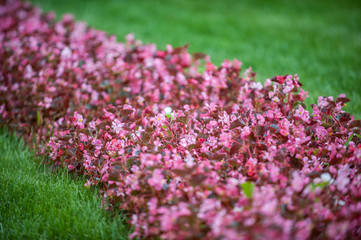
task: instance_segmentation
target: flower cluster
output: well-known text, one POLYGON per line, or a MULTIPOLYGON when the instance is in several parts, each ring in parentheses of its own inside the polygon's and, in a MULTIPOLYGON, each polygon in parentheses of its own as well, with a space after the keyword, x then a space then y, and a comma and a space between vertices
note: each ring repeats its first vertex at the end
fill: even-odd
POLYGON ((128 35, 125 43, 116 42, 115 38, 93 29, 67 15, 59 22, 54 22, 54 14, 45 14, 28 3, 14 2, 0 7, 0 68, 0 121, 23 134, 31 142, 35 139, 39 144, 40 155, 49 156, 49 163, 68 168, 70 172, 87 175, 86 186, 97 185, 101 187, 101 193, 109 208, 115 211, 123 210, 130 213, 135 230, 131 237, 149 238, 159 236, 165 239, 255 239, 259 238, 296 239, 323 238, 355 239, 361 237, 361 122, 342 110, 348 100, 343 94, 336 99, 320 97, 311 114, 303 103, 307 95, 296 75, 277 76, 267 80, 264 85, 255 81, 255 74, 249 69, 241 73, 241 62, 226 60, 218 67, 211 63, 208 56, 199 53, 189 54, 186 46, 177 48, 170 46, 165 50, 159 50, 154 45, 144 44, 128 35))

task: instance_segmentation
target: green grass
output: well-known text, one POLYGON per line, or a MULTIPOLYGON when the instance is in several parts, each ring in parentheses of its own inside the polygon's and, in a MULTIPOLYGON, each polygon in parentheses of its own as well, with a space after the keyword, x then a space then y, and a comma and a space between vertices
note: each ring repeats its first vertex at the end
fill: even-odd
POLYGON ((218 64, 225 59, 239 58, 243 62, 245 67, 251 66, 258 75, 258 82, 277 75, 297 73, 301 78, 305 90, 309 92, 310 98, 306 104, 315 103, 318 96, 332 96, 337 97, 340 93, 344 93, 352 100, 346 110, 361 119, 361 5, 360 1, 334 0, 297 0, 293 1, 283 0, 226 0, 222 1, 218 0, 139 0, 135 1, 125 0, 92 0, 84 1, 62 0, 31 0, 41 6, 45 11, 54 10, 58 16, 67 12, 73 13, 77 20, 85 21, 94 27, 116 35, 121 42, 127 33, 134 32, 139 39, 146 43, 156 43, 158 47, 164 49, 167 43, 177 46, 189 43, 191 52, 204 52, 210 55, 213 61, 218 64))
POLYGON ((24 143, 14 135, 9 133, 3 129, 0 129, 0 239, 127 239, 130 230, 124 223, 124 217, 118 216, 113 219, 104 209, 100 208, 101 205, 99 197, 95 190, 91 191, 84 187, 84 180, 74 180, 67 176, 65 171, 55 174, 51 173, 48 168, 38 164, 39 160, 25 147, 24 143))

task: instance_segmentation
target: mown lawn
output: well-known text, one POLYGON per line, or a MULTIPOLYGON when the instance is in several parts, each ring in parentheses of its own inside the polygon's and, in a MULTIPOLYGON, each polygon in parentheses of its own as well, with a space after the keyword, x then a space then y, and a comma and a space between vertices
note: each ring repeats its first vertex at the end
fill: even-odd
POLYGON ((82 179, 75 181, 66 175, 65 171, 53 175, 47 167, 42 166, 21 140, 14 135, 9 133, 3 129, 0 130, 0 239, 127 239, 130 229, 125 223, 124 217, 118 216, 113 219, 110 214, 101 208, 101 202, 96 190, 88 191, 84 186, 85 181, 82 179))
POLYGON ((345 109, 361 119, 361 5, 359 1, 339 0, 326 1, 302 0, 304 1, 270 0, 263 1, 257 0, 196 0, 139 0, 135 1, 125 0, 90 0, 84 1, 60 0, 31 0, 41 6, 45 11, 54 10, 59 17, 66 12, 72 12, 78 20, 86 21, 92 26, 117 36, 119 41, 123 41, 125 35, 130 32, 135 33, 136 37, 146 43, 156 43, 158 47, 164 49, 167 43, 177 46, 189 43, 191 52, 204 52, 210 55, 213 61, 218 64, 225 59, 239 58, 243 62, 245 67, 251 66, 258 75, 258 81, 263 81, 276 75, 291 74, 297 73, 301 78, 305 90, 309 92, 310 98, 306 104, 315 103, 318 96, 332 96, 337 97, 340 93, 344 93, 352 100, 345 109))

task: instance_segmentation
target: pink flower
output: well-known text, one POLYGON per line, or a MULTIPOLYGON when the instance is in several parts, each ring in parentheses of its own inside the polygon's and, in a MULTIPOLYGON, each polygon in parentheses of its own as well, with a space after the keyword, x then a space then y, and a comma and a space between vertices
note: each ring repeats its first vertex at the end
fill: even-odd
POLYGON ((257 114, 257 117, 256 117, 258 121, 259 126, 260 125, 264 125, 265 123, 265 119, 261 114, 257 114))
POLYGON ((157 200, 157 198, 151 198, 148 202, 147 204, 149 209, 149 211, 151 215, 156 215, 158 211, 157 200))
POLYGON ((216 127, 218 123, 217 122, 217 121, 212 120, 206 125, 207 129, 209 129, 210 130, 216 127))
POLYGON ((184 147, 187 147, 188 146, 187 141, 185 138, 182 138, 180 141, 180 145, 184 147))
POLYGON ((308 239, 312 229, 312 220, 309 218, 306 219, 298 222, 297 221, 296 225, 297 233, 296 231, 295 239, 308 239))
POLYGON ((62 50, 61 55, 61 59, 63 60, 67 60, 71 58, 72 54, 72 52, 70 48, 68 47, 66 47, 62 50))
POLYGON ((280 171, 280 169, 273 164, 268 166, 270 166, 270 168, 269 175, 272 182, 276 182, 278 179, 280 171))
POLYGON ((100 150, 101 149, 103 144, 102 143, 100 139, 93 139, 91 143, 93 144, 91 145, 94 145, 97 150, 100 150))
POLYGON ((232 141, 232 136, 231 134, 226 132, 222 132, 220 136, 221 145, 222 143, 223 145, 223 146, 227 147, 231 147, 232 141))
POLYGON ((300 171, 294 171, 292 174, 292 180, 291 185, 293 189, 297 192, 299 192, 303 189, 304 185, 304 181, 299 172, 300 171))
POLYGON ((289 134, 290 122, 286 119, 284 119, 280 121, 280 133, 284 136, 288 136, 289 134))
POLYGON ((178 72, 176 77, 176 81, 177 80, 179 84, 183 85, 187 85, 188 83, 186 78, 182 73, 178 72))
POLYGON ((163 114, 157 114, 156 117, 153 118, 153 120, 156 124, 158 126, 164 126, 166 119, 165 115, 163 114))
POLYGON ((65 23, 69 23, 73 21, 74 21, 74 16, 72 14, 66 13, 68 14, 64 14, 62 18, 62 22, 65 23))
POLYGON ((297 110, 295 112, 294 116, 299 118, 303 120, 304 122, 308 123, 309 121, 309 112, 303 109, 304 108, 300 105, 299 105, 297 110))
POLYGON ((209 146, 214 147, 218 144, 217 138, 216 138, 212 136, 208 138, 207 141, 209 144, 209 146))
POLYGON ((118 134, 119 134, 122 129, 122 128, 124 124, 125 123, 120 122, 118 119, 114 119, 112 123, 112 127, 114 131, 118 134))
POLYGON ((328 105, 330 101, 334 100, 333 99, 333 97, 332 96, 328 97, 324 97, 320 96, 319 98, 318 96, 317 105, 321 108, 322 108, 328 105))
POLYGON ((272 101, 276 103, 280 102, 280 99, 276 96, 272 98, 272 101))
POLYGON ((317 126, 315 129, 315 133, 318 139, 322 139, 328 134, 327 130, 323 127, 321 126, 317 126))
POLYGON ((100 150, 96 149, 94 152, 94 156, 97 157, 100 155, 100 150))
POLYGON ((346 186, 350 183, 350 180, 348 176, 349 174, 349 170, 348 165, 345 165, 344 167, 338 170, 338 175, 335 181, 335 184, 338 190, 342 192, 346 192, 347 190, 346 186))
POLYGON ((101 181, 103 182, 107 182, 109 177, 109 175, 110 174, 106 173, 102 176, 101 181))
POLYGON ((284 86, 283 92, 286 94, 290 92, 294 89, 294 85, 292 80, 292 76, 290 75, 289 74, 286 78, 285 82, 286 84, 286 86, 284 86))
POLYGON ((153 172, 152 177, 147 180, 148 184, 153 187, 156 191, 159 191, 163 189, 163 186, 166 182, 166 180, 165 180, 161 170, 159 169, 155 169, 153 172))
POLYGON ((230 119, 229 115, 225 112, 223 112, 223 115, 219 115, 219 122, 223 124, 224 125, 229 125, 230 123, 230 119))
POLYGON ((75 120, 74 126, 79 126, 80 128, 84 128, 84 119, 82 115, 80 114, 77 113, 79 112, 74 112, 74 116, 75 120))
POLYGON ((3 114, 5 111, 5 104, 2 104, 0 107, 0 114, 3 114))
POLYGON ((186 158, 185 159, 186 165, 189 169, 190 168, 194 166, 194 159, 191 154, 187 154, 186 158))
POLYGON ((24 77, 29 79, 33 77, 34 73, 34 72, 31 65, 28 64, 26 67, 26 68, 25 72, 24 77))
POLYGON ((221 202, 219 200, 215 199, 208 198, 204 200, 203 201, 200 207, 197 217, 204 220, 208 220, 207 217, 207 216, 211 215, 209 216, 214 215, 211 213, 215 213, 221 206, 221 202))
POLYGON ((313 116, 314 120, 321 121, 321 116, 322 116, 320 111, 318 107, 316 106, 318 105, 313 105, 313 116))
POLYGON ((241 135, 241 138, 244 140, 246 140, 251 133, 251 130, 249 126, 244 126, 246 127, 243 127, 241 135))
POLYGON ((213 102, 209 103, 211 104, 206 103, 205 105, 208 109, 211 113, 212 112, 216 110, 217 104, 216 104, 213 102))
POLYGON ((46 109, 50 108, 52 101, 53 101, 52 98, 45 97, 44 100, 45 107, 46 109))
POLYGON ((154 166, 158 164, 161 160, 162 159, 162 155, 160 154, 155 155, 153 154, 145 153, 141 153, 140 156, 140 160, 142 164, 142 165, 147 166, 154 166))

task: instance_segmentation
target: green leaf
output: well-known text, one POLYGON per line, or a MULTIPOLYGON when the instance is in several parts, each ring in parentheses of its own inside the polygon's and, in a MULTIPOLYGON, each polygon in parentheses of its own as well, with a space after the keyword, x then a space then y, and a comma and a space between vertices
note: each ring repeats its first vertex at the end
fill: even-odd
POLYGON ((135 164, 137 159, 138 159, 138 156, 131 156, 133 157, 129 157, 126 161, 126 165, 128 169, 131 168, 132 165, 135 164))
POLYGON ((41 113, 38 109, 37 114, 37 124, 40 126, 42 123, 42 118, 41 113))
POLYGON ((322 189, 330 183, 328 182, 323 182, 319 183, 316 184, 312 183, 311 184, 311 190, 314 191, 315 191, 317 187, 320 187, 322 189))
POLYGON ((350 141, 351 141, 354 136, 356 136, 361 139, 361 135, 354 133, 351 135, 350 136, 345 143, 344 146, 348 146, 350 141))
POLYGON ((174 117, 172 113, 170 114, 165 114, 166 117, 171 119, 171 121, 174 120, 174 117))
POLYGON ((54 122, 53 120, 52 124, 51 137, 53 137, 54 129, 54 122))
POLYGON ((344 146, 348 146, 350 141, 351 141, 354 136, 354 134, 350 135, 350 136, 345 143, 344 146))
POLYGON ((243 183, 242 182, 241 186, 245 195, 246 195, 246 197, 250 198, 252 197, 255 186, 256 185, 252 182, 249 182, 247 181, 243 183))

